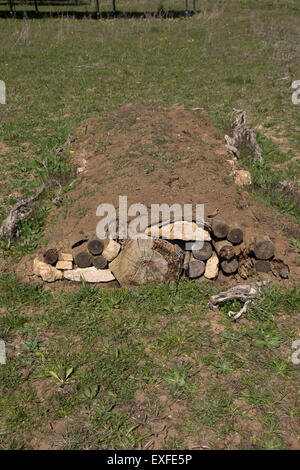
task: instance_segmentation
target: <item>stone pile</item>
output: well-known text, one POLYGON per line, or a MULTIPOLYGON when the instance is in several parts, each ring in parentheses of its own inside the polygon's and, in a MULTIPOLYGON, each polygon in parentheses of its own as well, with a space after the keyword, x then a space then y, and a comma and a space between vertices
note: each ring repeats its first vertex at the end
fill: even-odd
POLYGON ((236 223, 230 225, 220 218, 214 218, 211 223, 206 222, 202 227, 193 222, 178 221, 165 225, 155 225, 147 228, 140 234, 140 238, 117 242, 109 237, 102 241, 95 235, 89 238, 83 237, 71 241, 68 249, 59 250, 54 246, 49 247, 43 254, 43 260, 36 258, 34 262, 34 273, 47 282, 53 282, 62 279, 78 282, 83 281, 94 283, 99 283, 117 280, 119 284, 125 286, 146 284, 152 282, 173 282, 184 276, 190 279, 206 278, 212 280, 217 278, 221 272, 224 276, 236 276, 246 279, 256 273, 270 273, 277 277, 288 278, 289 274, 289 268, 282 258, 276 257, 274 244, 268 236, 255 239, 245 242, 243 229, 236 223), (192 249, 186 250, 186 242, 190 242, 192 249), (203 243, 198 245, 195 241, 201 237, 203 243))

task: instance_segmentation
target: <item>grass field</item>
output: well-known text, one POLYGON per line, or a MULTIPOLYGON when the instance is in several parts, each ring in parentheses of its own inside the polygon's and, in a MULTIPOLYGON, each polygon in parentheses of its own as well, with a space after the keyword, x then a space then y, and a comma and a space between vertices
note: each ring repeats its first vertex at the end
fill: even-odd
MULTIPOLYGON (((34 448, 99 449, 151 448, 258 449, 299 448, 300 429, 299 382, 300 367, 291 363, 292 342, 299 338, 300 286, 286 288, 274 286, 240 323, 235 323, 226 316, 231 304, 213 315, 206 305, 213 288, 193 283, 140 288, 131 293, 125 289, 103 291, 89 286, 67 292, 20 284, 11 272, 5 272, 0 277, 0 336, 7 344, 7 364, 0 366, 0 446, 4 449, 34 448)), ((252 196, 276 207, 279 217, 288 217, 297 225, 300 220, 300 201, 278 187, 278 181, 287 180, 299 186, 300 105, 293 105, 291 83, 300 79, 300 4, 296 1, 209 0, 198 2, 198 11, 192 17, 154 18, 78 19, 71 13, 75 7, 64 7, 67 16, 15 19, 1 17, 0 80, 4 80, 7 88, 7 105, 0 105, 0 155, 1 159, 0 224, 14 203, 25 195, 33 194, 51 175, 61 180, 64 194, 74 186, 74 176, 67 150, 57 155, 54 151, 81 122, 92 116, 107 122, 113 110, 127 103, 141 103, 152 108, 182 106, 186 108, 201 107, 224 134, 228 129, 233 108, 245 108, 250 125, 256 129, 265 159, 263 164, 252 164, 244 157, 241 164, 251 172, 253 181, 252 196)), ((0 241, 0 256, 10 265, 38 246, 46 219, 50 213, 53 190, 49 189, 38 202, 33 218, 19 225, 20 237, 10 244, 0 241)), ((122 2, 116 7, 123 11, 157 11, 158 2, 122 2)), ((184 10, 184 2, 163 2, 164 9, 184 10)), ((81 12, 96 11, 92 4, 76 7, 81 12)), ((300 240, 295 236, 289 242, 300 250, 300 240)), ((32 9, 18 4, 17 11, 32 9)), ((101 2, 107 12, 111 2, 101 2)), ((49 12, 51 7, 44 5, 39 10, 49 12)), ((0 13, 8 9, 1 3, 0 13)))

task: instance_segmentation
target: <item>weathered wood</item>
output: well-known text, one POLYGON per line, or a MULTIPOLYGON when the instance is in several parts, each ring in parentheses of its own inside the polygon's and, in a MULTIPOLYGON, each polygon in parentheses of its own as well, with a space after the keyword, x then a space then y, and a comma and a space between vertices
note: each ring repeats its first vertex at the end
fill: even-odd
POLYGON ((91 237, 88 242, 88 249, 91 254, 95 256, 98 255, 99 255, 103 252, 104 246, 104 245, 103 241, 99 239, 96 235, 95 235, 91 237))
POLYGON ((235 245, 242 243, 243 239, 243 231, 239 225, 237 224, 233 225, 235 226, 230 227, 227 235, 227 239, 232 243, 235 245))
POLYGON ((44 256, 44 260, 47 264, 54 265, 58 260, 58 252, 55 248, 51 248, 47 250, 44 253, 43 258, 44 256))
POLYGON ((213 219, 212 224, 212 231, 215 237, 219 239, 221 239, 226 238, 229 228, 226 222, 222 219, 213 219))
POLYGON ((193 257, 198 260, 205 261, 211 257, 212 253, 212 247, 210 243, 208 242, 203 242, 203 244, 202 248, 198 249, 197 248, 193 250, 192 249, 193 257))
POLYGON ((227 260, 228 260, 232 259, 235 255, 235 250, 233 246, 230 242, 226 240, 221 240, 223 241, 213 242, 213 243, 215 250, 220 258, 227 260))
POLYGON ((257 272, 261 272, 266 273, 270 271, 271 267, 270 262, 266 260, 259 260, 255 262, 254 267, 257 272))
POLYGON ((99 256, 93 256, 92 259, 93 266, 97 268, 98 269, 104 269, 106 268, 108 263, 106 259, 101 255, 97 255, 99 256))
POLYGON ((245 303, 242 309, 237 312, 233 311, 229 311, 228 315, 236 320, 244 313, 247 311, 248 305, 261 295, 262 287, 266 285, 266 282, 257 282, 257 283, 245 285, 239 285, 232 288, 228 290, 215 295, 210 297, 210 305, 212 309, 217 309, 219 305, 227 301, 237 299, 245 303))
POLYGON ((189 278, 194 279, 199 277, 203 275, 205 270, 205 262, 198 259, 195 259, 192 255, 187 269, 187 274, 189 278))
POLYGON ((109 264, 109 268, 113 273, 121 285, 141 285, 153 282, 158 282, 177 281, 182 271, 183 252, 179 252, 177 248, 168 241, 159 239, 154 240, 155 239, 133 239, 128 241, 119 255, 109 264))
POLYGON ((81 251, 75 255, 74 260, 75 264, 80 268, 87 268, 91 266, 92 266, 93 260, 91 254, 86 251, 81 251))
POLYGON ((235 273, 238 269, 238 262, 236 258, 234 258, 230 260, 223 260, 221 263, 221 267, 222 271, 226 274, 231 274, 235 273))
POLYGON ((256 258, 262 260, 267 260, 271 259, 274 255, 275 251, 275 248, 273 243, 268 236, 264 236, 263 238, 254 244, 253 251, 256 258))

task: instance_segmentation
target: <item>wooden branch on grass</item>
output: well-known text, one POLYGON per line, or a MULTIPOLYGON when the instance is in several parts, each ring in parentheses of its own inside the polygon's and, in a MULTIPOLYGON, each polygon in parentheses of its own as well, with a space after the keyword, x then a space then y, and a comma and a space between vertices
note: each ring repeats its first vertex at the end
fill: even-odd
POLYGON ((217 309, 219 305, 229 300, 239 300, 245 302, 243 307, 237 312, 231 311, 228 312, 228 315, 236 320, 242 316, 246 312, 249 305, 251 303, 261 295, 261 290, 263 286, 267 284, 265 281, 251 284, 239 285, 215 295, 210 297, 210 301, 209 304, 212 309, 217 309))

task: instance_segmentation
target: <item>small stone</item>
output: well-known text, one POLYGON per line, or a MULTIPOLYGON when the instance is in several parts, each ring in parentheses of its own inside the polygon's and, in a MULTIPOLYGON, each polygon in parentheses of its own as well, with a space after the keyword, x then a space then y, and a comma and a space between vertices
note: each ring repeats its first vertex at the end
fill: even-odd
POLYGON ((250 173, 248 171, 244 170, 238 170, 236 171, 235 172, 235 176, 234 180, 236 185, 240 187, 244 186, 248 186, 252 184, 251 177, 250 173))
POLYGON ((118 243, 114 240, 110 238, 109 237, 108 242, 107 241, 104 245, 104 249, 102 253, 102 256, 109 262, 116 258, 119 253, 121 247, 119 243, 118 243), (107 246, 106 244, 107 242, 107 246))
POLYGON ((218 273, 219 264, 219 260, 218 256, 214 253, 213 254, 208 260, 206 264, 204 276, 209 279, 213 279, 217 277, 218 273))
POLYGON ((109 269, 98 270, 94 267, 87 268, 79 268, 67 271, 64 272, 64 278, 72 281, 79 282, 83 281, 91 283, 95 283, 108 282, 115 280, 115 277, 109 269))
POLYGON ((58 260, 61 261, 73 261, 73 257, 72 253, 68 253, 63 252, 59 253, 59 255, 58 260))
POLYGON ((63 270, 71 270, 72 268, 72 261, 58 261, 56 265, 56 269, 63 270))
POLYGON ((41 277, 44 281, 49 282, 53 282, 57 280, 62 279, 63 275, 63 273, 54 267, 35 258, 33 264, 33 266, 34 274, 41 277))

